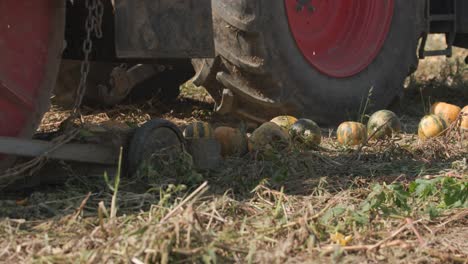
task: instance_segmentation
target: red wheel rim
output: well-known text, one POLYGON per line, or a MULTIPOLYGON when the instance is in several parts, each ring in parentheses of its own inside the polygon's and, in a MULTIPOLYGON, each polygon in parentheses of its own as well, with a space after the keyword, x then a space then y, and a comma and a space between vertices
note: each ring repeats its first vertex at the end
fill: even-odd
POLYGON ((0 0, 0 136, 9 136, 14 137, 23 136, 28 137, 34 130, 41 117, 40 109, 42 104, 47 100, 56 77, 58 64, 60 59, 60 42, 63 42, 63 32, 56 32, 63 27, 63 17, 60 12, 64 10, 62 1, 39 0, 29 1, 7 0, 0 0))
POLYGON ((394 0, 285 0, 285 4, 290 28, 293 36, 299 49, 307 60, 311 64, 319 71, 331 77, 342 78, 352 76, 362 71, 373 61, 380 51, 388 34, 393 16, 394 0))

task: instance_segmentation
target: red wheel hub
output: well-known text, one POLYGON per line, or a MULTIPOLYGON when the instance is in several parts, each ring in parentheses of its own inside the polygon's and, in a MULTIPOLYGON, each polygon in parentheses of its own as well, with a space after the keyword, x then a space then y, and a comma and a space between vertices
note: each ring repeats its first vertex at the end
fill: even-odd
POLYGON ((285 0, 286 7, 290 29, 299 49, 310 64, 322 73, 332 77, 342 78, 352 76, 364 70, 375 58, 381 49, 389 31, 394 9, 394 0, 285 0))
POLYGON ((53 23, 57 23, 57 11, 60 1, 40 0, 29 1, 7 0, 0 0, 0 136, 29 136, 33 129, 33 123, 37 123, 41 117, 37 110, 40 94, 49 93, 51 82, 57 75, 52 69, 57 67, 50 64, 59 62, 58 52, 51 51, 50 47, 54 44, 53 36, 57 36, 59 32, 54 32, 58 27, 53 23))

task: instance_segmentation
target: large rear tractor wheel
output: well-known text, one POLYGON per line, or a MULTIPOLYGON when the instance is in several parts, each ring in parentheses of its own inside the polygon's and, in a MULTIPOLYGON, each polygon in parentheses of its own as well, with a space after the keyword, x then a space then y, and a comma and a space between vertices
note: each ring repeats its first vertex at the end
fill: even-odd
MULTIPOLYGON (((40 123, 44 112, 48 110, 51 92, 55 84, 61 56, 64 37, 64 28, 65 12, 64 1, 38 0, 30 1, 0 0, 0 128, 0 136, 30 138, 40 123)), ((11 163, 11 158, 0 157, 0 171, 11 163)))
POLYGON ((332 0, 237 1, 213 0, 213 6, 216 50, 218 56, 214 59, 192 60, 197 72, 193 83, 206 87, 217 103, 217 110, 223 113, 230 113, 246 119, 262 122, 278 114, 290 114, 311 118, 323 124, 332 124, 350 118, 354 118, 372 89, 371 104, 374 108, 385 108, 402 94, 404 80, 417 66, 416 50, 421 31, 419 15, 422 10, 419 1, 393 0, 352 0, 348 1, 332 0))

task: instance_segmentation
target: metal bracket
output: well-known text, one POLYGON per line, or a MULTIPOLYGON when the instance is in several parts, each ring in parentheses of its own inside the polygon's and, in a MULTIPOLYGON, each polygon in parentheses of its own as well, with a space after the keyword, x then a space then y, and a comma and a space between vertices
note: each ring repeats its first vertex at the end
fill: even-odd
POLYGON ((158 73, 153 65, 145 64, 138 64, 128 69, 125 67, 120 66, 114 68, 110 74, 109 86, 101 85, 97 86, 99 97, 106 105, 114 105, 119 103, 123 101, 130 93, 135 86, 154 76, 158 73))
POLYGON ((222 115, 227 114, 232 112, 234 108, 234 95, 231 90, 227 89, 223 89, 222 96, 220 104, 215 106, 215 111, 222 115))
POLYGON ((426 26, 422 38, 418 53, 420 59, 423 59, 428 56, 444 56, 451 57, 453 52, 452 53, 452 48, 455 40, 457 29, 457 0, 452 0, 451 11, 450 13, 442 14, 431 14, 431 7, 430 0, 426 0, 426 26), (427 51, 426 47, 428 36, 431 32, 431 22, 447 22, 451 23, 451 29, 447 32, 442 32, 446 34, 445 35, 447 46, 447 48, 442 50, 431 50, 427 51))

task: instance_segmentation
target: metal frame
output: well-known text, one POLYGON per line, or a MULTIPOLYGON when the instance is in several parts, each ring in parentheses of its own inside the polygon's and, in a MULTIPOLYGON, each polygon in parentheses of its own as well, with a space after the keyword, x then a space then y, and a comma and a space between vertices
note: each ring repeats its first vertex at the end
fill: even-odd
POLYGON ((88 144, 68 143, 54 150, 55 145, 51 142, 40 140, 34 140, 6 137, 0 137, 0 153, 17 156, 30 157, 40 156, 45 154, 47 158, 96 164, 111 165, 117 164, 118 158, 118 151, 111 147, 100 144, 88 144))
POLYGON ((449 9, 451 9, 450 13, 446 13, 434 14, 431 13, 431 0, 426 0, 426 4, 425 13, 426 24, 423 32, 421 44, 418 52, 420 60, 428 56, 443 56, 452 57, 452 48, 456 37, 457 31, 457 6, 458 0, 447 0, 451 3, 449 9), (426 45, 429 33, 446 33, 446 38, 447 48, 442 50, 432 50, 426 51, 426 45), (434 32, 434 25, 445 23, 449 22, 450 28, 442 27, 438 28, 444 28, 443 32, 434 32))

